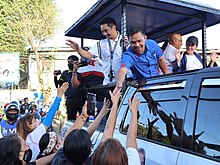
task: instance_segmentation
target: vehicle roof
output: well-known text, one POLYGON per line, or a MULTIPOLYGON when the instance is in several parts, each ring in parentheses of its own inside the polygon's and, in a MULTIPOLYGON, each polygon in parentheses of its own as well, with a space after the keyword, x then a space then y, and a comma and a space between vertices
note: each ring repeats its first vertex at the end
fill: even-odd
POLYGON ((122 29, 121 28, 121 23, 122 3, 126 1, 127 19, 127 26, 128 28, 134 25, 143 27, 145 30, 149 38, 155 39, 158 43, 166 39, 166 34, 172 32, 177 32, 183 35, 196 31, 202 28, 202 24, 201 21, 204 15, 207 18, 206 23, 207 27, 220 23, 220 10, 204 5, 190 1, 178 0, 112 0, 98 0, 86 13, 67 30, 65 32, 65 36, 79 37, 91 39, 100 39, 103 37, 100 31, 99 21, 108 16, 113 17, 116 21, 118 30, 122 29))

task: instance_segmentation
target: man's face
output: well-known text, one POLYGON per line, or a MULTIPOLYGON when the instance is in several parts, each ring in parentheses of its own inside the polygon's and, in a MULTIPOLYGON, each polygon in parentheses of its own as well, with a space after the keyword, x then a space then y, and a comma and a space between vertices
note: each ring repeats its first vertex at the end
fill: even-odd
POLYGON ((176 35, 174 41, 174 45, 173 45, 176 49, 180 49, 182 45, 182 36, 180 35, 176 35))
POLYGON ((138 54, 143 54, 145 50, 145 42, 147 38, 147 36, 142 34, 143 33, 139 32, 137 33, 136 33, 130 36, 129 41, 130 41, 130 45, 134 52, 138 54))
POLYGON ((114 25, 111 27, 110 27, 106 24, 104 24, 100 26, 102 34, 107 38, 109 39, 113 39, 113 35, 115 34, 116 30, 116 26, 114 25))

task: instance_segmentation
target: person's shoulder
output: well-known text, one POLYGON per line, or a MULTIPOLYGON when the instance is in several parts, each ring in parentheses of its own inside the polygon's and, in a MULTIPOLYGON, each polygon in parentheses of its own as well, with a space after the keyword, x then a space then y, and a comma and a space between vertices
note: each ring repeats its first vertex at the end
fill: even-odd
POLYGON ((147 39, 146 41, 146 45, 157 45, 157 42, 155 40, 151 39, 147 39))
POLYGON ((67 158, 65 156, 63 150, 63 148, 60 148, 56 153, 54 157, 53 158, 52 163, 51 161, 51 165, 65 165, 69 164, 70 165, 71 164, 67 158))

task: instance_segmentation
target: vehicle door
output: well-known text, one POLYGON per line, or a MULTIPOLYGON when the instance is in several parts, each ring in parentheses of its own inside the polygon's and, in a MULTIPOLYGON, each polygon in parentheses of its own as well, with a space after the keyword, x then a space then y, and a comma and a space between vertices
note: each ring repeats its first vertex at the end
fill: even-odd
POLYGON ((187 148, 185 147, 182 148, 178 159, 178 165, 187 164, 198 164, 202 165, 209 164, 220 164, 220 69, 214 72, 208 69, 208 71, 204 73, 198 74, 195 78, 192 90, 190 94, 189 100, 189 104, 187 110, 185 125, 184 126, 184 130, 189 138, 191 139, 191 142, 187 148))

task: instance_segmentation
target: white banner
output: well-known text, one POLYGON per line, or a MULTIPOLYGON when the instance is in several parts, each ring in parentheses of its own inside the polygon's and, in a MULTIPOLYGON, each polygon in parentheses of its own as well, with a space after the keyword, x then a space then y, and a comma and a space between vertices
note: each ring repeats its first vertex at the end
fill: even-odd
POLYGON ((18 84, 19 82, 20 77, 19 70, 20 66, 19 53, 15 52, 9 52, 11 53, 6 52, 2 52, 1 54, 0 52, 0 81, 1 83, 12 82, 15 84, 18 84))

